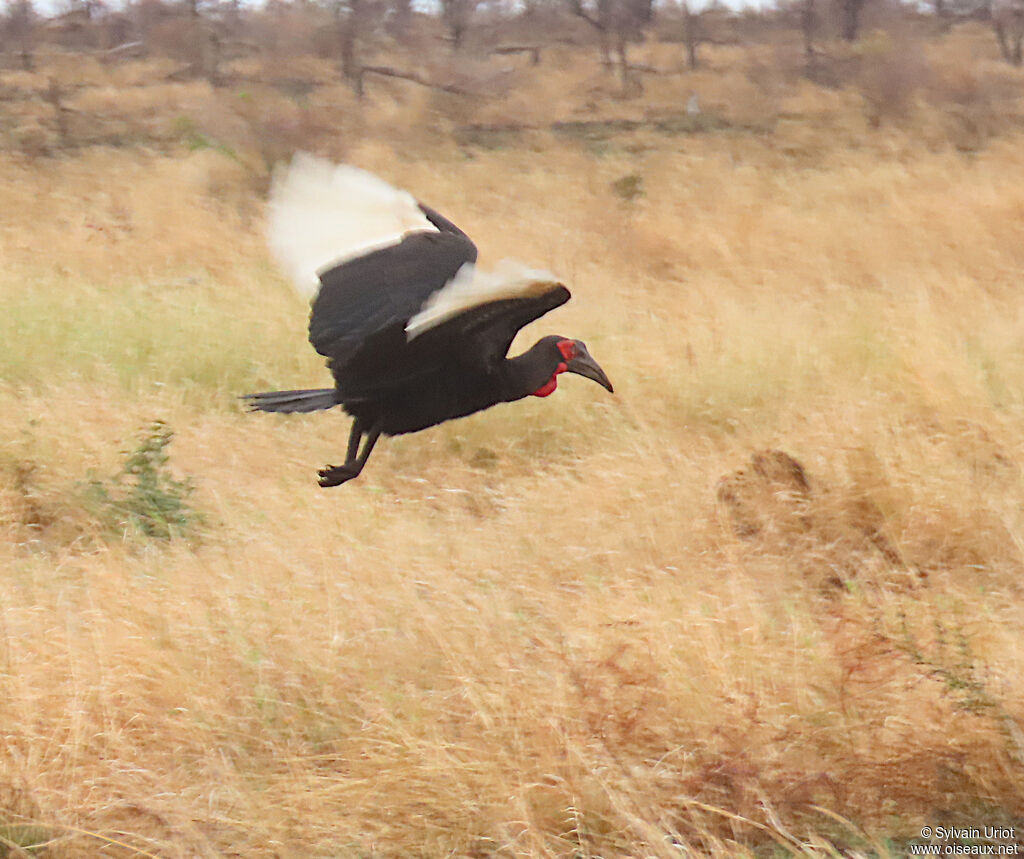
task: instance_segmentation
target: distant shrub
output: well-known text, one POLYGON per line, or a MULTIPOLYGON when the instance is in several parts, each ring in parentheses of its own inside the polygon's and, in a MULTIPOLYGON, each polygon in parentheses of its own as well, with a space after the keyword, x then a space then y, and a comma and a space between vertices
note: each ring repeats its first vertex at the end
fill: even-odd
POLYGON ((864 99, 869 122, 876 126, 885 121, 897 121, 906 119, 914 106, 915 99, 929 84, 933 72, 920 44, 910 39, 894 40, 886 34, 880 34, 865 41, 861 48, 858 85, 864 99))
POLYGON ((614 194, 626 202, 632 202, 645 194, 643 179, 641 175, 635 173, 626 175, 612 182, 610 187, 614 194))
POLYGON ((290 159, 294 152, 301 149, 313 150, 324 156, 339 160, 343 158, 351 119, 347 112, 351 99, 346 89, 330 91, 330 97, 317 101, 318 82, 302 79, 253 83, 244 89, 220 92, 215 100, 193 117, 178 122, 190 148, 214 147, 246 160, 250 156, 257 157, 268 175, 274 164, 290 159))
POLYGON ((122 470, 107 481, 91 480, 87 488, 87 497, 94 506, 98 518, 112 528, 123 531, 126 527, 145 537, 166 540, 184 535, 201 522, 201 516, 190 507, 189 500, 194 490, 193 481, 175 479, 168 469, 169 457, 167 450, 174 432, 161 420, 152 423, 142 434, 138 446, 127 455, 122 470))
POLYGON ((1012 129, 1018 121, 1018 102, 1021 80, 1019 73, 1004 64, 993 61, 978 60, 969 54, 951 52, 943 64, 937 67, 927 94, 927 100, 945 115, 945 135, 960 150, 976 150, 991 138, 1012 129))

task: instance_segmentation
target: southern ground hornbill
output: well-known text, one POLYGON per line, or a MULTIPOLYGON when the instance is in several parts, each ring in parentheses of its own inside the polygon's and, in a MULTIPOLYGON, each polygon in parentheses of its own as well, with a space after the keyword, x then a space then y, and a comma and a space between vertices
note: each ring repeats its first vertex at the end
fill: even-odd
POLYGON ((308 412, 340 405, 353 419, 345 465, 324 467, 319 473, 320 486, 336 486, 359 475, 379 436, 413 432, 505 402, 552 394, 563 371, 582 375, 613 391, 610 381, 581 341, 559 336, 545 336, 525 353, 509 360, 506 353, 520 328, 569 300, 571 293, 550 274, 506 259, 490 273, 476 268, 477 248, 464 232, 438 213, 365 171, 300 154, 274 178, 269 207, 269 244, 282 267, 303 292, 313 296, 308 339, 327 360, 335 381, 335 388, 258 393, 246 396, 251 409, 272 412, 308 412))

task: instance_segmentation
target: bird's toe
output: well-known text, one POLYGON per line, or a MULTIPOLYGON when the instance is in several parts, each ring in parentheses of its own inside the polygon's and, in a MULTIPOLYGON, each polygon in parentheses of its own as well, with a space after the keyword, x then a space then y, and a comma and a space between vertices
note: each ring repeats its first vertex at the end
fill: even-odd
POLYGON ((319 486, 326 488, 339 485, 354 477, 355 475, 352 470, 344 466, 339 467, 329 465, 318 471, 319 481, 318 479, 319 486))

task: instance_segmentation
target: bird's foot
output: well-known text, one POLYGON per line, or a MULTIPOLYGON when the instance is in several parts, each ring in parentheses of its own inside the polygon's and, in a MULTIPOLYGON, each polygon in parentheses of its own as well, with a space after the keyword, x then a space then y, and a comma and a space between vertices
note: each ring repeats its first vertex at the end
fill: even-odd
POLYGON ((326 488, 340 485, 356 477, 359 473, 360 469, 349 466, 333 466, 329 465, 318 471, 319 479, 319 486, 326 488))

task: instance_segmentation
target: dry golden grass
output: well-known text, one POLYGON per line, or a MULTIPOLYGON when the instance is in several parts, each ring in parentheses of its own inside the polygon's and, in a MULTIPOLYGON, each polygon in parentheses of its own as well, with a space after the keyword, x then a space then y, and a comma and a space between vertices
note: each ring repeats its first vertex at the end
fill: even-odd
POLYGON ((305 309, 272 268, 261 241, 260 162, 246 154, 89 150, 62 160, 0 159, 0 681, 0 840, 52 840, 47 856, 631 856, 900 854, 924 821, 1007 825, 1024 815, 1024 472, 1024 303, 1024 139, 1001 137, 971 157, 919 143, 916 132, 869 129, 849 98, 805 89, 787 96, 835 118, 780 126, 775 133, 668 136, 646 130, 594 147, 539 132, 506 149, 468 151, 432 136, 416 156, 411 135, 439 106, 427 93, 410 96, 409 114, 381 104, 365 108, 366 135, 345 141, 349 159, 411 189, 470 231, 490 261, 512 254, 560 272, 576 299, 522 337, 555 332, 584 338, 616 384, 615 397, 570 379, 552 399, 515 404, 382 445, 359 480, 333 492, 316 488, 314 469, 339 457, 348 429, 340 415, 245 415, 234 396, 277 386, 322 386, 328 376, 304 340, 305 309), (115 473, 141 428, 159 417, 175 428, 170 470, 194 478, 201 530, 165 544, 130 532, 117 539, 82 499, 87 481, 115 473), (782 449, 804 467, 809 489, 798 492, 753 453, 782 449), (744 530, 716 488, 742 467, 732 484, 760 524, 744 530), (612 188, 623 177, 638 176, 643 195, 625 203, 612 188))

